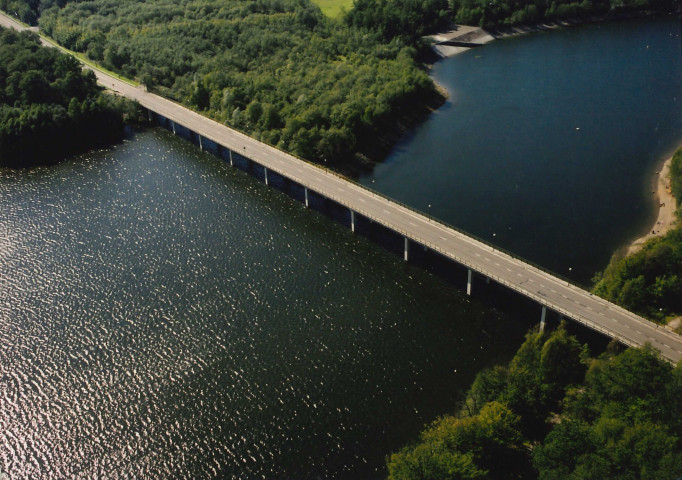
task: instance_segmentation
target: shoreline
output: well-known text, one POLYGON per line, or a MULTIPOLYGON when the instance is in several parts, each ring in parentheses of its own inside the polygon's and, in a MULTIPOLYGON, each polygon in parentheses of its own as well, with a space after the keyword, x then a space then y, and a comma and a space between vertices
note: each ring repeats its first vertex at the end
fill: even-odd
MULTIPOLYGON (((585 24, 601 23, 615 20, 651 17, 658 12, 645 11, 635 13, 629 12, 611 16, 593 16, 580 19, 569 19, 532 25, 522 25, 492 30, 486 30, 482 28, 462 25, 454 25, 448 32, 440 32, 424 37, 434 42, 430 47, 435 57, 425 65, 433 82, 437 89, 449 98, 450 94, 446 88, 437 82, 430 72, 435 63, 443 59, 450 58, 498 39, 523 35, 562 28, 568 28, 585 24)), ((673 156, 681 146, 657 164, 652 183, 651 193, 657 205, 657 216, 645 232, 616 250, 613 257, 623 257, 631 255, 639 251, 647 240, 663 236, 679 224, 675 213, 677 209, 677 202, 672 193, 670 182, 669 171, 673 156)))
POLYGON ((657 167, 654 177, 654 182, 655 186, 651 193, 658 206, 658 213, 652 225, 650 225, 645 234, 638 237, 623 247, 624 252, 624 256, 632 255, 640 250, 646 241, 663 236, 677 225, 676 208, 676 200, 672 193, 669 172, 674 152, 660 164, 657 167))
POLYGON ((640 11, 632 11, 610 12, 600 15, 596 14, 584 17, 572 17, 547 21, 535 24, 521 24, 485 29, 481 27, 458 24, 452 24, 450 30, 437 32, 421 37, 433 42, 431 49, 438 58, 433 63, 438 60, 455 56, 474 48, 480 47, 495 40, 529 34, 579 26, 589 24, 595 24, 620 20, 629 20, 669 14, 675 14, 675 12, 661 12, 653 10, 642 10, 640 11))

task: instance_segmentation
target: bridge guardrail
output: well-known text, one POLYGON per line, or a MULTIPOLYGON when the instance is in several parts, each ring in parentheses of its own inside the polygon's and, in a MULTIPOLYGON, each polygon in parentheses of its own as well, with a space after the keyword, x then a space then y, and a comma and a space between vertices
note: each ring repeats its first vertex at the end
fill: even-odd
MULTIPOLYGON (((267 146, 308 165, 323 171, 328 175, 332 175, 350 183, 357 187, 361 188, 375 196, 398 205, 433 222, 457 232, 462 235, 477 241, 497 251, 507 255, 552 276, 588 291, 588 286, 550 270, 540 265, 478 236, 465 231, 430 214, 419 210, 402 202, 360 183, 334 170, 317 163, 302 158, 271 145, 267 146)), ((368 217, 373 218, 372 216, 361 212, 337 198, 333 194, 322 192, 318 192, 344 206, 368 217)), ((300 178, 296 178, 289 172, 283 172, 278 169, 268 166, 268 168, 303 185, 305 184, 300 178)), ((256 141, 245 132, 236 128, 226 125, 224 126, 238 132, 251 140, 256 141)), ((261 165, 261 161, 252 158, 247 154, 238 151, 234 152, 261 165)), ((171 99, 164 97, 163 98, 182 107, 186 107, 171 99)), ((217 121, 199 112, 194 112, 210 120, 217 121)), ((220 140, 208 138, 216 143, 220 145, 220 140)), ((185 125, 176 121, 180 125, 185 125)))
MULTIPOLYGON (((334 201, 339 204, 371 219, 414 241, 418 242, 459 263, 475 270, 506 286, 515 290, 563 315, 617 339, 628 345, 633 346, 640 345, 636 341, 623 334, 604 328, 581 315, 573 314, 556 304, 549 302, 533 292, 506 281, 479 265, 473 265, 456 255, 444 251, 422 238, 406 231, 386 219, 376 218, 368 212, 347 203, 332 191, 319 191, 313 187, 309 187, 305 181, 290 171, 271 164, 264 158, 254 159, 250 152, 242 152, 235 148, 227 146, 224 141, 211 135, 199 134, 201 136, 214 142, 224 148, 231 150, 239 155, 294 181, 334 201)), ((578 289, 587 290, 579 284, 532 262, 495 245, 488 241, 468 233, 429 214, 418 210, 359 183, 331 169, 295 156, 269 145, 265 145, 283 154, 284 158, 288 156, 310 167, 336 177, 380 199, 391 203, 444 229, 449 230, 488 247, 495 252, 501 253, 513 259, 523 262, 526 266, 547 277, 565 282, 566 286, 578 289)), ((238 133, 248 142, 258 142, 241 131, 225 126, 238 133)), ((158 113, 181 126, 185 123, 158 112, 158 113)), ((641 319, 637 316, 619 307, 632 318, 641 319)), ((198 112, 190 111, 195 115, 210 119, 204 115, 198 112)), ((648 321, 658 330, 666 330, 648 321)), ((601 299, 604 303, 614 306, 611 302, 601 299)), ((170 102, 182 106, 173 100, 165 99, 170 102)), ((189 127, 184 127, 191 131, 195 131, 189 127)))

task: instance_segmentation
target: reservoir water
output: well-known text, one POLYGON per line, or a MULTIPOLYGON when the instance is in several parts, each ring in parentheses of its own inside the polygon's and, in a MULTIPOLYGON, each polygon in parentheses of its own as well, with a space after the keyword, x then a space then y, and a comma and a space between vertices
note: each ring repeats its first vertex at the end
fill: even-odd
POLYGON ((348 479, 381 477, 385 455, 411 440, 423 425, 451 409, 481 367, 508 360, 533 322, 514 319, 464 295, 452 286, 391 254, 340 225, 163 130, 157 128, 131 137, 124 144, 52 167, 21 171, 0 171, 0 469, 12 479, 113 478, 207 478, 348 479))
MULTIPOLYGON (((340 225, 161 129, 132 134, 121 145, 70 160, 53 167, 19 171, 0 170, 0 469, 12 479, 105 478, 184 478, 351 479, 382 478, 385 455, 412 440, 424 424, 454 409, 480 368, 508 360, 536 319, 505 313, 466 295, 443 280, 407 263, 340 225)), ((429 121, 376 173, 374 185, 431 213, 486 237, 537 260, 543 255, 563 265, 593 258, 579 243, 565 248, 566 223, 582 232, 575 241, 598 245, 586 219, 556 212, 559 204, 580 205, 580 194, 592 194, 594 170, 630 185, 636 198, 614 196, 617 181, 606 186, 602 201, 639 214, 620 218, 626 230, 636 230, 648 214, 641 189, 652 162, 679 139, 679 101, 650 94, 646 112, 631 112, 636 126, 592 144, 599 149, 623 137, 630 152, 632 136, 654 137, 652 158, 604 167, 576 153, 568 166, 558 160, 520 164, 518 159, 494 164, 486 157, 433 164, 434 158, 468 143, 453 140, 457 128, 436 127, 422 154, 403 156, 417 139, 429 134, 429 121), (531 208, 525 223, 505 223, 505 214, 531 208), (552 179, 528 189, 528 177, 552 179), (451 147, 429 146, 445 135, 451 147), (544 230, 554 232, 550 240, 534 240, 544 230), (467 211, 464 223, 450 215, 467 211), (557 190, 571 190, 572 196, 559 196, 557 190), (433 193, 424 188, 430 174, 433 193)), ((463 89, 504 75, 511 90, 521 73, 538 67, 543 49, 561 50, 580 68, 580 49, 598 49, 616 89, 631 59, 606 50, 597 42, 606 27, 619 39, 620 27, 595 26, 503 41, 437 65, 434 72, 444 84, 448 69, 470 61, 450 87, 452 101, 434 116, 433 122, 469 103, 463 89), (519 57, 525 42, 532 53, 519 57), (471 69, 480 65, 478 81, 471 69), (505 59, 505 48, 516 56, 505 59)), ((657 84, 639 86, 666 96, 665 86, 679 89, 679 48, 664 42, 676 24, 666 19, 628 23, 626 29, 640 24, 659 40, 647 39, 664 58, 646 63, 657 84)), ((528 117, 524 102, 509 100, 495 89, 495 97, 511 111, 496 110, 511 128, 508 141, 489 141, 515 151, 520 137, 529 144, 546 136, 547 116, 528 117), (537 134, 523 138, 519 123, 537 134)), ((544 110, 555 110, 557 128, 566 128, 565 136, 588 133, 604 120, 577 117, 567 122, 547 100, 544 110)), ((572 76, 546 90, 553 101, 568 96, 578 78, 572 76)), ((467 121, 480 138, 488 124, 472 105, 467 121)), ((551 152, 585 148, 557 133, 551 152)), ((619 238, 615 220, 603 227, 619 238)), ((621 99, 594 112, 630 103, 621 99)), ((583 101, 605 101, 592 92, 583 101)), ((601 212, 601 204, 581 213, 601 212)))
POLYGON ((371 174, 361 179, 362 183, 560 274, 584 283, 605 267, 614 251, 646 230, 654 221, 651 179, 657 164, 682 144, 682 41, 680 17, 670 17, 589 25, 496 41, 435 64, 431 75, 450 92, 449 101, 397 147, 392 155, 371 174))

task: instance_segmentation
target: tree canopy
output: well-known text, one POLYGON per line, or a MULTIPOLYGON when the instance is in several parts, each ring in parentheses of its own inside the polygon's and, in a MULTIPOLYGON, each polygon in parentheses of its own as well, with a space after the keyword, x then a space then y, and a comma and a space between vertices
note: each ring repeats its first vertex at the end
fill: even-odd
POLYGON ((469 25, 477 25, 488 28, 497 28, 511 25, 526 24, 531 24, 568 19, 578 19, 597 15, 602 16, 616 15, 623 13, 648 10, 667 11, 679 10, 680 6, 679 0, 535 0, 502 0, 491 2, 484 0, 454 0, 454 18, 456 22, 469 25))
POLYGON ((533 475, 525 442, 541 440, 551 427, 550 420, 552 414, 557 411, 567 389, 582 382, 587 367, 583 361, 583 347, 561 327, 551 334, 530 333, 508 366, 499 366, 479 372, 467 395, 458 415, 447 415, 436 421, 420 434, 420 441, 390 456, 387 462, 390 480, 468 478, 512 478, 516 475, 533 475))
POLYGON ((682 365, 673 367, 648 346, 617 353, 610 351, 597 358, 590 358, 586 349, 562 327, 550 334, 530 333, 510 363, 479 372, 468 393, 458 414, 445 416, 435 421, 422 432, 417 442, 387 457, 389 480, 489 479, 537 478, 541 480, 676 479, 682 470, 682 365))
POLYGON ((344 163, 357 151, 371 150, 379 138, 394 132, 399 119, 424 110, 424 104, 439 96, 426 72, 415 61, 416 49, 403 38, 386 39, 374 31, 348 27, 325 17, 309 0, 236 0, 229 2, 214 0, 159 0, 152 2, 137 0, 93 0, 85 2, 70 2, 61 8, 56 4, 42 11, 39 22, 42 31, 66 47, 85 53, 92 59, 117 72, 138 79, 149 87, 263 141, 310 160, 344 163))
POLYGON ((413 41, 426 34, 447 26, 450 17, 449 6, 447 0, 355 0, 353 9, 346 14, 345 19, 347 24, 354 27, 377 32, 384 38, 388 40, 398 37, 413 41))
POLYGON ((566 479, 675 479, 682 473, 682 443, 679 435, 682 429, 682 364, 674 368, 648 347, 640 349, 629 349, 619 355, 593 360, 585 378, 584 387, 571 393, 566 400, 563 415, 541 444, 533 450, 533 462, 541 480, 566 479))
POLYGON ((115 100, 102 95, 92 72, 83 72, 80 63, 71 56, 60 53, 55 49, 42 47, 37 36, 29 32, 19 33, 13 30, 0 29, 0 166, 25 166, 59 160, 66 154, 76 152, 120 138, 122 133, 122 118, 115 105, 115 100))

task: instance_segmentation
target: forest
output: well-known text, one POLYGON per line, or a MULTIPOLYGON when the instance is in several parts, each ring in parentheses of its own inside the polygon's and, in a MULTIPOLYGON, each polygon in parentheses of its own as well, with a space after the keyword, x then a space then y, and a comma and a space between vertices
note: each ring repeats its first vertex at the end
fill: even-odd
POLYGON ((640 251, 624 258, 614 258, 601 276, 597 278, 597 282, 593 292, 622 306, 657 322, 664 323, 668 318, 682 315, 682 226, 679 221, 682 216, 682 148, 673 155, 670 169, 671 185, 677 204, 678 225, 662 237, 652 239, 645 243, 640 251))
POLYGON ((457 414, 439 418, 426 428, 415 443, 389 456, 387 462, 390 480, 482 479, 599 480, 654 480, 679 478, 682 467, 682 364, 672 367, 648 347, 617 352, 614 346, 597 358, 590 358, 588 350, 561 327, 551 333, 530 333, 510 363, 479 372, 457 414))
POLYGON ((438 105, 443 101, 426 72, 416 61, 417 48, 402 37, 388 40, 371 30, 350 27, 326 18, 318 8, 307 0, 194 0, 145 2, 138 0, 94 0, 86 2, 40 3, 38 9, 40 30, 66 47, 85 54, 108 69, 139 80, 149 88, 258 139, 304 158, 329 165, 352 162, 357 152, 362 152, 361 158, 379 158, 400 133, 400 123, 412 124, 428 112, 427 105, 438 105))
POLYGON ((0 166, 23 167, 60 159, 69 154, 85 151, 93 147, 108 144, 121 138, 123 130, 122 108, 131 108, 124 102, 102 93, 92 72, 82 72, 80 63, 71 56, 60 53, 55 49, 41 46, 37 35, 30 32, 19 33, 15 31, 0 28, 0 166))

